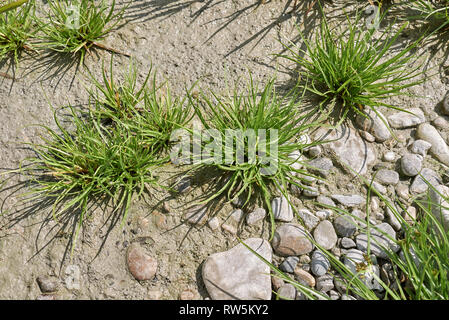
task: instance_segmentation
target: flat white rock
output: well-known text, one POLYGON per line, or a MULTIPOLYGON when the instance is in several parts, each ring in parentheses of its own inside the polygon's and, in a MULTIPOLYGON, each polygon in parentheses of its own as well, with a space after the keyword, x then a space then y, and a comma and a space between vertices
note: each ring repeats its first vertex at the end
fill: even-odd
MULTIPOLYGON (((238 299, 249 300, 267 300, 271 299, 272 291, 270 269, 268 265, 242 244, 238 245, 227 251, 213 254, 208 257, 204 263, 202 270, 202 277, 211 299, 216 300, 234 300, 238 299)), ((270 245, 267 241, 260 238, 249 238, 243 242, 268 261, 272 262, 272 250, 270 245)))

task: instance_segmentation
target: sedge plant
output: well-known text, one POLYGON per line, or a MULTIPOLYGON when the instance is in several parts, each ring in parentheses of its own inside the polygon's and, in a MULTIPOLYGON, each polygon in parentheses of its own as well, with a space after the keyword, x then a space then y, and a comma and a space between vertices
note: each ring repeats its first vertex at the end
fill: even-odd
POLYGON ((269 80, 261 89, 250 79, 247 92, 242 92, 237 89, 228 96, 220 96, 212 92, 211 98, 202 93, 195 98, 190 96, 190 101, 201 124, 203 131, 208 133, 201 137, 197 136, 198 130, 193 130, 193 157, 194 169, 217 173, 218 181, 213 184, 217 187, 204 202, 208 202, 218 197, 224 196, 230 201, 242 201, 243 206, 247 205, 254 194, 268 207, 273 236, 274 230, 274 217, 270 201, 274 194, 280 193, 288 199, 287 188, 288 183, 304 189, 303 181, 310 175, 302 164, 306 163, 301 156, 305 149, 317 144, 307 141, 304 137, 309 130, 314 127, 313 123, 306 122, 307 116, 297 111, 298 97, 296 93, 290 93, 281 99, 275 88, 274 79, 269 80), (194 146, 200 146, 201 151, 196 154, 194 146))
POLYGON ((407 94, 403 91, 424 81, 417 78, 421 73, 420 66, 413 63, 417 56, 411 52, 419 42, 407 46, 396 53, 392 54, 391 49, 406 25, 402 25, 398 30, 392 33, 392 27, 382 31, 367 27, 360 20, 360 15, 353 21, 347 16, 348 25, 341 31, 329 24, 323 11, 320 27, 317 32, 307 39, 299 29, 304 46, 304 50, 298 43, 283 44, 289 53, 281 56, 288 59, 296 64, 299 72, 299 81, 306 90, 316 96, 320 101, 316 108, 326 120, 331 114, 335 116, 339 125, 349 116, 359 114, 367 118, 366 107, 378 114, 378 107, 382 106, 388 108, 406 111, 387 102, 390 97, 407 94))
POLYGON ((64 129, 55 111, 55 120, 58 130, 43 126, 47 136, 42 138, 43 143, 30 145, 35 153, 34 157, 26 159, 27 166, 22 171, 29 176, 32 188, 28 194, 29 199, 49 199, 53 204, 53 215, 56 220, 61 216, 78 212, 78 221, 73 243, 72 250, 75 246, 77 236, 84 220, 90 217, 89 204, 98 201, 105 201, 113 205, 113 213, 123 214, 122 222, 126 220, 132 200, 141 195, 148 186, 160 186, 154 173, 161 163, 150 145, 142 142, 140 135, 128 130, 122 125, 106 128, 92 115, 79 114, 70 107, 73 130, 64 129))
POLYGON ((49 8, 49 12, 45 20, 39 19, 38 21, 42 29, 41 42, 40 46, 47 49, 79 57, 81 65, 83 62, 86 54, 93 48, 105 49, 113 52, 114 48, 109 48, 99 42, 122 21, 123 13, 125 8, 116 11, 116 2, 113 0, 110 4, 103 0, 99 2, 87 0, 57 0, 48 2, 49 8))
POLYGON ((173 132, 187 125, 193 116, 192 108, 187 99, 187 95, 180 97, 172 95, 168 83, 157 85, 156 74, 151 67, 140 86, 138 82, 138 74, 136 65, 132 62, 122 81, 115 80, 111 58, 109 73, 102 64, 102 80, 97 80, 91 73, 91 78, 95 88, 89 90, 95 116, 104 123, 113 126, 117 123, 124 125, 131 131, 139 135, 144 143, 147 141, 157 153, 168 162, 168 151, 171 145, 170 139, 173 132))
POLYGON ((0 14, 0 61, 10 58, 13 58, 15 63, 18 64, 19 55, 24 51, 34 51, 32 44, 30 42, 32 35, 36 30, 32 18, 34 7, 34 1, 31 1, 20 7, 14 7, 4 13, 0 14))

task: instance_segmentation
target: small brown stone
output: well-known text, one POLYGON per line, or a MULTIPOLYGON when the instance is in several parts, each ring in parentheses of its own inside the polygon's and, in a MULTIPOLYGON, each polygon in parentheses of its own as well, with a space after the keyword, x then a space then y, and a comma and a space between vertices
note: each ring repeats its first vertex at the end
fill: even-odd
POLYGON ((309 273, 308 272, 303 270, 300 266, 297 266, 295 269, 294 273, 296 280, 300 282, 301 284, 306 285, 312 288, 315 286, 316 282, 315 278, 309 273))
POLYGON ((158 229, 164 230, 167 229, 166 223, 166 219, 164 215, 163 215, 159 212, 158 211, 154 211, 152 214, 154 223, 158 229))
POLYGON ((129 248, 127 254, 127 262, 130 273, 134 276, 135 279, 140 281, 147 280, 151 280, 155 276, 157 269, 157 261, 153 258, 147 255, 142 247, 136 243, 133 243, 129 248))
POLYGON ((284 284, 284 280, 276 276, 272 276, 271 278, 272 286, 275 291, 278 291, 284 284))

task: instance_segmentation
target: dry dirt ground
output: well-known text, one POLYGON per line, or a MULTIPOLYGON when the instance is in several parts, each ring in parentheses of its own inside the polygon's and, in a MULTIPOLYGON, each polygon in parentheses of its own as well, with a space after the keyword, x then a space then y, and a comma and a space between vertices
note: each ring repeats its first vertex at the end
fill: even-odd
MULTIPOLYGON (((201 264, 208 255, 231 248, 238 243, 236 236, 223 231, 212 231, 209 227, 193 228, 181 222, 182 211, 202 192, 201 186, 179 197, 171 197, 168 193, 154 190, 142 199, 134 202, 128 220, 121 226, 121 221, 109 232, 110 221, 107 209, 97 208, 92 210, 92 218, 86 222, 72 256, 68 247, 68 234, 57 231, 62 223, 46 219, 52 210, 44 203, 21 204, 19 194, 26 191, 26 187, 16 192, 9 188, 23 181, 23 177, 15 176, 6 183, 0 196, 2 207, 0 238, 0 299, 37 299, 41 294, 35 278, 42 275, 54 275, 62 281, 56 298, 65 299, 177 299, 183 290, 192 289, 200 299, 208 298, 201 279, 201 264), (138 282, 130 274, 126 265, 126 249, 132 242, 140 242, 151 255, 157 258, 159 266, 156 278, 152 281, 138 282), (170 208, 170 213, 164 213, 161 205, 166 202, 170 208)), ((295 12, 291 12, 290 1, 273 1, 258 7, 256 0, 189 0, 137 0, 132 2, 125 15, 126 24, 108 35, 104 44, 131 55, 139 68, 141 82, 152 64, 159 78, 168 80, 175 94, 181 94, 185 88, 198 81, 200 86, 222 92, 239 78, 247 79, 249 69, 255 80, 262 81, 277 74, 280 85, 292 79, 288 62, 273 55, 283 51, 279 40, 298 39, 295 24, 306 23, 302 26, 313 29, 318 12, 311 10, 305 18, 308 1, 295 12)), ((0 71, 15 74, 16 80, 0 79, 0 166, 2 170, 18 168, 22 160, 32 153, 23 143, 39 142, 40 129, 33 124, 54 125, 52 109, 69 104, 80 107, 87 104, 87 94, 84 86, 90 86, 85 69, 44 53, 35 56, 25 57, 14 70, 8 62, 2 65, 0 71)), ((421 97, 402 97, 393 100, 400 107, 421 107, 430 121, 438 115, 438 107, 448 88, 445 76, 437 66, 442 63, 444 52, 429 46, 420 50, 427 54, 436 54, 429 62, 429 74, 436 73, 430 80, 410 92, 421 97)), ((351 177, 338 173, 332 176, 326 192, 364 192, 356 182, 350 183, 351 177)), ((101 62, 109 63, 112 54, 105 51, 96 51, 86 58, 86 67, 99 77, 101 62)), ((391 145, 375 144, 378 158, 388 149, 400 153, 412 131, 403 129, 399 135, 401 141, 391 145)), ((257 227, 245 227, 240 235, 244 239, 250 236, 268 237, 269 223, 265 222, 257 227)), ((116 55, 113 61, 116 75, 124 74, 130 63, 130 58, 116 55)), ((217 213, 224 221, 232 210, 231 204, 219 205, 217 213)), ((427 156, 427 167, 442 170, 427 156)), ((327 7, 331 15, 338 4, 334 3, 327 7)), ((179 171, 175 168, 167 168, 167 177, 170 170, 179 171)), ((46 5, 39 1, 42 10, 46 5)), ((309 204, 297 202, 304 207, 309 204)))

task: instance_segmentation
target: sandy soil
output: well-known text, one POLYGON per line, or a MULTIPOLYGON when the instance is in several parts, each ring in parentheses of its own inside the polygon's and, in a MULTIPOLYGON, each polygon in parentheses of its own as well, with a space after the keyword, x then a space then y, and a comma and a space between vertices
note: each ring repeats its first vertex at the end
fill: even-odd
MULTIPOLYGON (((35 279, 41 275, 55 275, 61 279, 61 287, 56 298, 73 299, 149 299, 158 295, 163 299, 177 299, 182 291, 188 288, 198 292, 198 299, 207 297, 200 275, 201 264, 209 254, 225 250, 237 244, 236 236, 222 231, 212 231, 209 227, 193 228, 181 222, 181 216, 187 206, 203 191, 197 187, 187 194, 172 199, 168 193, 157 191, 134 203, 127 222, 121 227, 120 222, 108 233, 109 221, 108 209, 96 208, 85 225, 72 257, 67 251, 68 235, 57 231, 62 224, 52 220, 42 223, 50 213, 50 208, 43 203, 21 204, 19 195, 24 189, 14 193, 9 188, 23 181, 24 177, 16 176, 7 182, 0 196, 3 204, 0 228, 0 299, 37 299, 41 294, 35 279), (126 265, 126 248, 133 242, 140 242, 152 256, 157 257, 159 268, 155 280, 138 283, 130 274, 126 265), (163 213, 162 202, 167 202, 171 213, 163 213)), ((256 0, 205 0, 201 1, 153 0, 135 0, 126 13, 126 24, 108 35, 104 43, 133 57, 141 73, 141 82, 152 64, 160 79, 168 80, 175 93, 182 93, 184 88, 198 81, 202 87, 224 92, 228 82, 231 86, 239 78, 247 79, 249 69, 256 80, 264 80, 276 74, 281 85, 292 79, 287 62, 272 55, 283 51, 279 39, 298 39, 298 34, 294 25, 303 22, 307 3, 295 13, 286 5, 289 1, 274 1, 258 7, 256 0)), ((2 65, 0 71, 15 75, 16 81, 0 78, 0 164, 1 170, 17 168, 23 159, 32 154, 22 143, 39 142, 40 128, 30 125, 41 124, 54 127, 52 107, 67 105, 82 106, 88 102, 85 85, 89 86, 85 71, 60 59, 42 54, 22 59, 18 68, 12 69, 8 63, 2 65)), ((418 96, 394 98, 393 102, 404 108, 421 107, 430 122, 438 116, 438 107, 448 88, 446 76, 439 68, 444 58, 444 52, 429 46, 420 49, 423 53, 436 55, 429 62, 429 74, 436 73, 430 80, 409 91, 418 96)), ((347 175, 338 172, 330 176, 326 194, 336 192, 366 192, 347 175)), ((379 159, 387 149, 402 155, 408 137, 413 136, 414 130, 400 130, 399 135, 400 141, 392 144, 374 144, 379 159)), ((98 77, 101 60, 109 64, 110 52, 96 51, 86 59, 86 66, 98 77)), ((243 239, 253 235, 268 238, 269 226, 266 222, 258 227, 245 227, 240 235, 243 239)), ((125 72, 130 61, 126 56, 114 56, 115 73, 119 75, 125 72)), ((220 207, 217 213, 224 221, 231 212, 232 206, 227 204, 220 207)), ((317 14, 313 9, 305 20, 306 29, 313 28, 317 14)), ((424 165, 439 170, 443 170, 428 156, 424 165)), ((297 201, 298 205, 313 208, 307 201, 297 201)), ((327 7, 331 15, 338 4, 334 3, 327 7)), ((168 167, 167 171, 180 172, 177 168, 168 167)), ((441 134, 447 139, 447 131, 441 134)), ((409 39, 415 34, 411 30, 409 39)))

